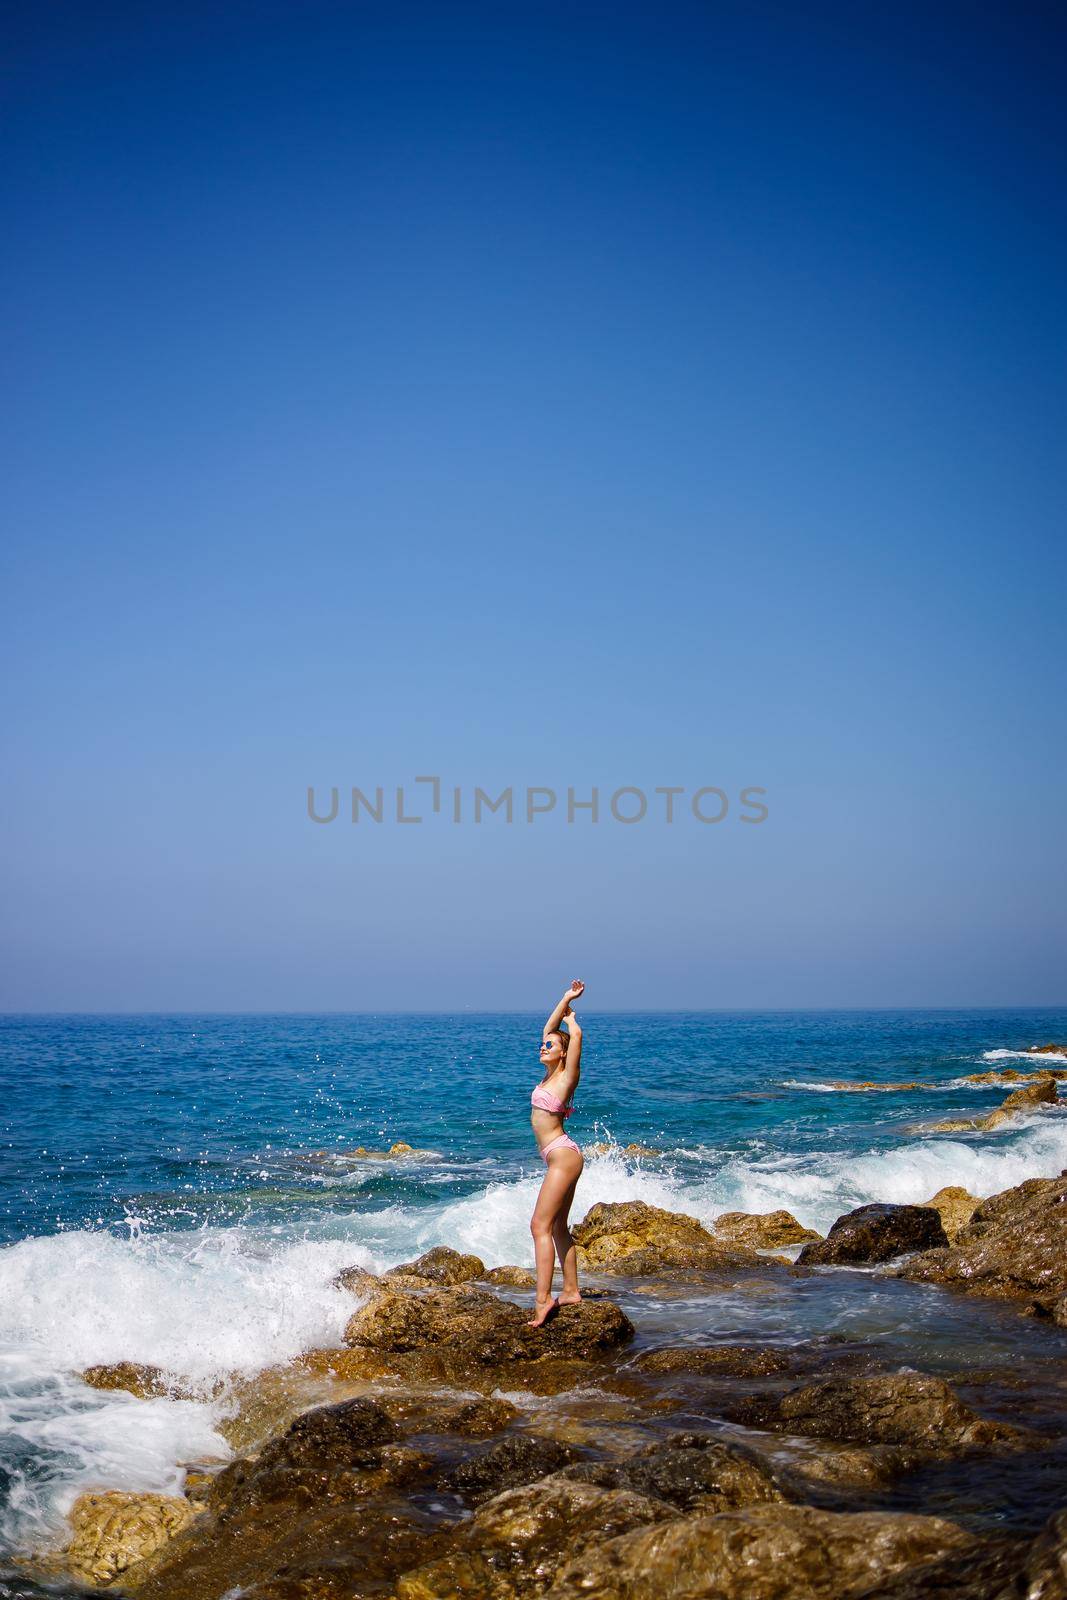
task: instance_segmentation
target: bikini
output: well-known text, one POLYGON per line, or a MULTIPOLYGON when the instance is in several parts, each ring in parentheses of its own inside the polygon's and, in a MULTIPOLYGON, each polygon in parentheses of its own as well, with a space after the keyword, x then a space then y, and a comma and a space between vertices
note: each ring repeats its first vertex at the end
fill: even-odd
MULTIPOLYGON (((572 1105, 567 1105, 542 1085, 537 1085, 531 1093, 531 1107, 544 1110, 563 1119, 572 1114, 576 1108, 572 1105)), ((549 1153, 554 1150, 564 1148, 579 1150, 579 1146, 566 1133, 562 1133, 540 1149, 541 1155, 547 1166, 549 1153)))

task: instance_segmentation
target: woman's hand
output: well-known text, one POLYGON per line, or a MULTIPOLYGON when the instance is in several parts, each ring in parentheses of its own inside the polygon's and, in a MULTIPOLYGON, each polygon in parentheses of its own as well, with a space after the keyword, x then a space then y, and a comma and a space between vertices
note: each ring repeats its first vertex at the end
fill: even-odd
POLYGON ((571 1004, 583 995, 585 988, 585 984, 579 980, 574 980, 563 998, 567 1005, 567 1011, 570 1011, 571 1004))

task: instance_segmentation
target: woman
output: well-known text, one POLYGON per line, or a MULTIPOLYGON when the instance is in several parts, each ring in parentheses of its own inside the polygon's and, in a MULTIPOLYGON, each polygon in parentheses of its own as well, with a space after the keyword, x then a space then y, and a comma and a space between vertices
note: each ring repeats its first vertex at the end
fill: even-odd
POLYGON ((531 1220, 537 1279, 535 1313, 528 1326, 539 1327, 562 1305, 580 1302, 575 1245, 568 1226, 568 1215, 584 1160, 578 1145, 563 1131, 563 1121, 574 1109, 571 1100, 579 1079, 582 1032, 571 1006, 584 994, 584 984, 576 980, 553 1010, 544 1027, 540 1058, 544 1076, 531 1095, 531 1124, 547 1169, 531 1220), (558 1300, 551 1295, 554 1260, 558 1256, 564 1282, 558 1300), (567 1032, 559 1027, 566 1018, 567 1032))

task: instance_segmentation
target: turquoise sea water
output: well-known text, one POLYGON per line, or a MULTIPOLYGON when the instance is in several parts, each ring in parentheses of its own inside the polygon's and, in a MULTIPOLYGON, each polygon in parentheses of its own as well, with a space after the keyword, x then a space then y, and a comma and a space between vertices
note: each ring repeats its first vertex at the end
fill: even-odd
MULTIPOLYGON (((88 1389, 76 1375, 92 1361, 146 1360, 206 1387, 220 1373, 256 1370, 314 1344, 337 1343, 352 1301, 330 1284, 338 1268, 358 1261, 381 1269, 440 1241, 476 1251, 490 1264, 529 1259, 528 1218, 542 1171, 528 1122, 542 1015, 0 1017, 0 1549, 58 1538, 71 1499, 84 1487, 180 1488, 183 1462, 226 1451, 208 1401, 137 1401, 88 1389), (421 1153, 398 1161, 357 1157, 357 1146, 381 1150, 400 1139, 421 1153)), ((917 1120, 993 1108, 1008 1090, 965 1084, 965 1073, 1020 1065, 1027 1045, 1067 1039, 1067 1009, 1045 1011, 584 1015, 583 1077, 570 1129, 584 1146, 600 1140, 609 1150, 588 1160, 575 1206, 638 1197, 711 1220, 722 1211, 786 1209, 823 1231, 840 1213, 868 1200, 921 1201, 949 1182, 983 1195, 1067 1167, 1067 1109, 1048 1108, 999 1133, 924 1137, 905 1130, 917 1120), (833 1080, 916 1081, 915 1090, 852 1094, 832 1089, 833 1080), (635 1161, 619 1148, 635 1141, 661 1153, 635 1161)), ((922 1326, 928 1370, 966 1351, 986 1362, 995 1346, 1064 1339, 1006 1312, 979 1317, 966 1302, 904 1284, 860 1292, 851 1273, 831 1291, 821 1275, 787 1308, 720 1307, 721 1336, 803 1337, 804 1328, 890 1337, 893 1328, 922 1326)), ((663 1336, 668 1312, 646 1306, 639 1333, 663 1336)), ((703 1332, 675 1305, 672 1331, 703 1332)))

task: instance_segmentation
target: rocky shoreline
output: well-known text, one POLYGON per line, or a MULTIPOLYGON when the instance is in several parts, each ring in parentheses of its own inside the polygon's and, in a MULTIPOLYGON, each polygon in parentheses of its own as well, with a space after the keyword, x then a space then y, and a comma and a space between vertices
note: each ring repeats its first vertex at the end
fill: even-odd
MULTIPOLYGON (((352 1267, 337 1280, 354 1298, 342 1348, 307 1351, 291 1364, 224 1387, 233 1461, 191 1463, 183 1497, 99 1490, 76 1501, 67 1550, 25 1559, 27 1577, 156 1600, 451 1600, 458 1596, 496 1600, 794 1599, 1067 1600, 1067 1342, 1054 1337, 1067 1323, 1067 1175, 1027 1182, 980 1202, 960 1189, 941 1190, 924 1206, 866 1205, 838 1220, 824 1240, 786 1213, 725 1215, 711 1232, 695 1219, 637 1202, 595 1205, 575 1230, 589 1296, 538 1331, 527 1328, 528 1268, 486 1268, 480 1258, 441 1246, 380 1276, 352 1267), (841 1334, 774 1341, 717 1337, 716 1314, 725 1297, 751 1305, 845 1281, 871 1296, 906 1290, 951 1309, 961 1293, 992 1318, 1009 1302, 1021 1336, 1043 1324, 1054 1341, 1041 1372, 984 1371, 964 1351, 953 1380, 920 1369, 876 1337, 841 1334), (661 1332, 672 1302, 689 1308, 690 1322, 674 1343, 661 1332), (1016 1514, 1028 1495, 1040 1516, 1016 1514)), ((85 1371, 85 1382, 145 1398, 181 1394, 161 1371, 122 1362, 85 1371)))

